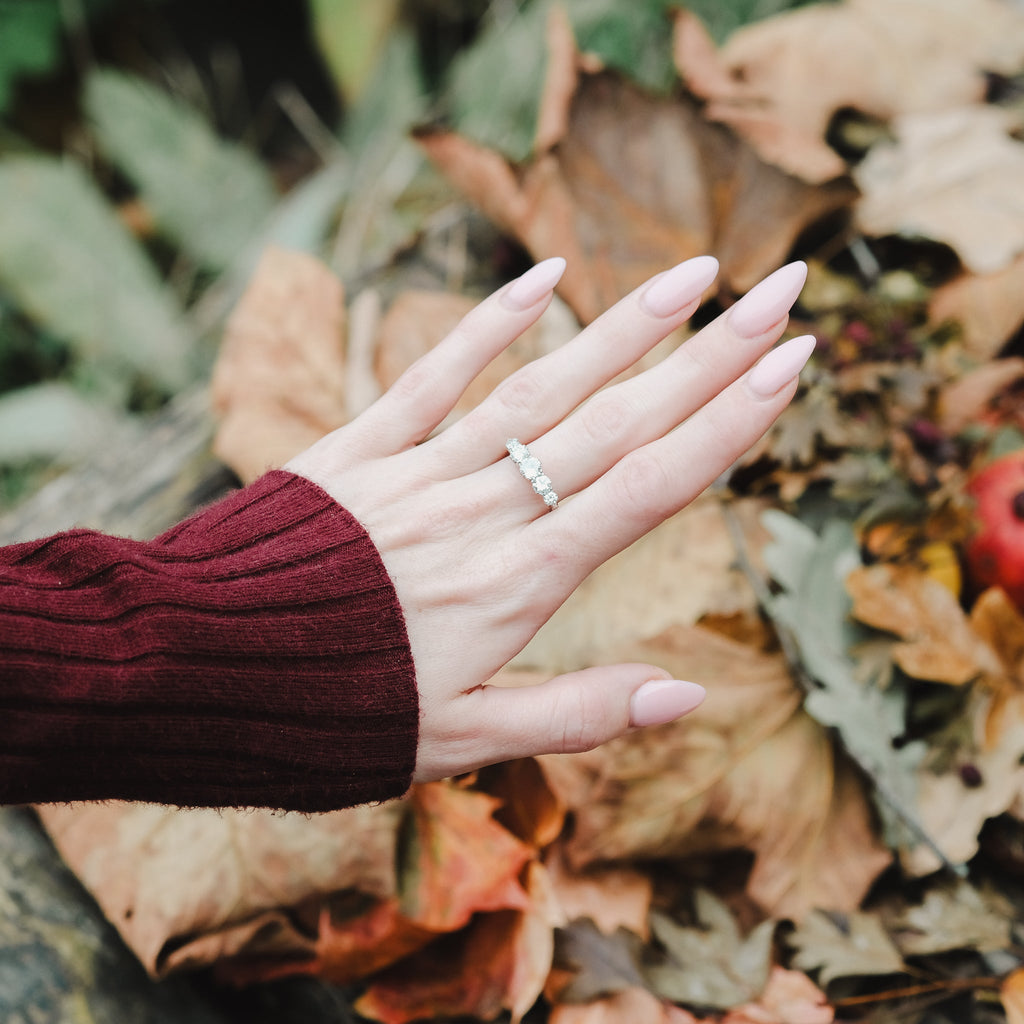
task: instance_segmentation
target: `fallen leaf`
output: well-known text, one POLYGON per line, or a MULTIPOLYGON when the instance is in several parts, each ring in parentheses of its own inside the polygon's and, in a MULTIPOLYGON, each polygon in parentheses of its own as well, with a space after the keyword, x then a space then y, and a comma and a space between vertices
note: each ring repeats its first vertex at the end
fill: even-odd
MULTIPOLYGON (((955 435, 973 423, 981 420, 990 402, 1005 389, 1016 383, 1024 381, 1024 358, 1014 357, 986 362, 962 375, 942 389, 940 396, 939 426, 946 434, 955 435)), ((1024 294, 1024 260, 1021 260, 1022 280, 1021 294, 1024 294)), ((1021 322, 1024 323, 1024 301, 1021 307, 1021 322)))
POLYGON ((941 242, 953 248, 970 271, 987 275, 1004 269, 1024 252, 1024 196, 1019 184, 1024 175, 1024 145, 1008 134, 1020 121, 1001 108, 978 106, 896 118, 893 124, 895 140, 876 144, 853 172, 862 196, 856 207, 856 222, 864 233, 875 236, 898 235, 941 242))
POLYGON ((748 847, 756 857, 748 882, 749 895, 770 915, 800 917, 814 906, 853 909, 891 856, 876 837, 861 781, 835 753, 826 731, 799 710, 802 699, 781 656, 765 654, 705 629, 676 627, 650 643, 628 650, 629 656, 658 664, 678 677, 706 681, 710 692, 698 715, 684 721, 627 735, 591 752, 570 756, 550 755, 539 759, 554 792, 574 811, 575 829, 564 845, 574 869, 600 861, 682 857, 748 847))
POLYGON ((900 973, 906 969, 902 957, 877 915, 856 912, 840 915, 831 915, 818 911, 805 918, 786 941, 796 950, 792 965, 808 972, 818 970, 819 985, 827 986, 837 978, 870 976, 900 973))
POLYGON ((706 890, 697 890, 694 896, 697 927, 684 927, 662 914, 652 914, 652 931, 667 954, 667 961, 649 967, 646 972, 649 985, 657 994, 672 1001, 705 1008, 726 1009, 758 997, 767 983, 771 962, 775 923, 769 919, 758 925, 746 936, 742 936, 728 908, 706 890))
POLYGON ((1019 968, 1004 978, 1000 986, 1000 997, 1003 1007, 1006 1012, 1008 1024, 1024 1024, 1024 968, 1019 968))
POLYGON ((684 1009, 662 1000, 645 989, 637 987, 630 987, 592 1002, 576 1004, 562 1003, 553 1007, 548 1020, 549 1024, 641 1024, 701 1024, 700 1020, 684 1009))
POLYGON ((307 254, 270 248, 263 256, 245 292, 228 321, 212 380, 212 404, 220 423, 214 443, 215 453, 245 481, 253 480, 267 470, 279 466, 346 420, 344 405, 344 296, 341 282, 325 265, 307 254))
POLYGON ((621 927, 609 935, 603 932, 588 918, 580 918, 555 932, 554 965, 572 973, 572 979, 558 993, 558 1000, 564 1002, 586 1002, 633 987, 646 987, 642 964, 643 941, 634 933, 621 927))
POLYGON ((801 972, 785 969, 777 965, 772 967, 767 985, 758 1002, 732 1010, 722 1018, 721 1024, 832 1024, 835 1018, 834 1010, 828 1005, 825 995, 801 972))
POLYGON ((273 934, 274 953, 313 956, 312 942, 278 911, 309 900, 310 895, 352 890, 383 899, 395 894, 395 839, 402 808, 397 803, 366 806, 320 815, 283 814, 256 810, 181 810, 142 803, 75 805, 46 805, 37 812, 61 853, 149 972, 158 977, 183 967, 205 965, 221 958, 266 951, 269 936, 260 934, 262 924, 273 934))
POLYGON ((941 286, 932 293, 929 306, 929 320, 937 326, 950 320, 960 324, 966 349, 978 359, 992 359, 1024 324, 1024 255, 1003 268, 990 274, 964 274, 941 286))
POLYGON ((707 117, 731 127, 752 145, 762 158, 809 182, 825 182, 846 172, 846 162, 826 143, 827 133, 837 111, 850 110, 885 121, 905 113, 946 110, 984 100, 986 70, 1012 75, 1024 65, 1024 14, 997 0, 849 0, 844 3, 818 4, 757 22, 733 33, 715 60, 711 45, 690 17, 677 21, 676 60, 683 82, 707 103, 707 117))
POLYGON ((530 901, 518 881, 519 874, 534 852, 495 821, 492 815, 501 802, 492 797, 440 782, 419 785, 413 789, 407 803, 415 824, 401 859, 399 888, 402 915, 421 927, 442 933, 462 928, 477 912, 507 909, 527 910, 530 901))
POLYGON ((852 614, 860 621, 880 630, 899 636, 902 641, 893 645, 893 659, 912 678, 961 686, 997 666, 992 652, 972 628, 957 599, 949 589, 923 571, 911 566, 887 564, 855 568, 846 578, 846 587, 853 600, 852 614))
POLYGON ((1012 945, 1012 931, 1016 913, 1011 903, 1001 894, 989 889, 980 890, 964 880, 929 889, 921 904, 902 908, 901 912, 887 917, 887 924, 899 948, 905 956, 926 956, 958 950, 973 950, 984 953, 1007 949, 1012 945))
POLYGON ((612 72, 580 69, 564 46, 556 46, 548 73, 549 87, 541 104, 543 133, 531 161, 514 168, 502 156, 450 132, 420 131, 419 143, 431 161, 497 225, 516 236, 537 260, 554 255, 566 256, 569 265, 558 289, 582 322, 588 322, 655 273, 691 256, 711 252, 722 261, 721 281, 735 291, 745 291, 785 259, 797 237, 812 223, 852 202, 854 193, 846 183, 813 188, 765 163, 736 138, 707 122, 698 104, 682 94, 666 99, 649 95, 612 72))
POLYGON ((648 933, 648 920, 653 892, 653 885, 649 876, 627 867, 594 868, 575 872, 566 864, 562 851, 556 847, 546 860, 553 892, 564 917, 568 921, 587 918, 606 934, 612 934, 622 927, 646 940, 648 933))

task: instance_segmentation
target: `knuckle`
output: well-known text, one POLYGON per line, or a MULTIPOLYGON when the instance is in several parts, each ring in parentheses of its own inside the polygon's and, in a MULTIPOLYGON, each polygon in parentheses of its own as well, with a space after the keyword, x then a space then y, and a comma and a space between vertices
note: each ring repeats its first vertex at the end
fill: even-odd
POLYGON ((618 505, 622 514, 631 518, 649 518, 652 514, 658 517, 666 516, 672 512, 671 496, 676 489, 675 483, 663 462, 653 454, 639 449, 620 462, 620 473, 614 499, 618 505))
POLYGON ((554 720, 560 724, 560 735, 559 750, 566 753, 580 753, 596 748, 604 739, 604 733, 591 705, 581 687, 571 687, 559 694, 554 713, 554 720))
POLYGON ((541 379, 528 367, 514 373, 499 385, 495 393, 496 397, 501 404, 513 414, 522 415, 531 415, 544 406, 546 399, 545 386, 541 379))
POLYGON ((639 412, 632 402, 622 395, 610 392, 597 397, 581 411, 580 422, 587 444, 601 450, 625 436, 639 417, 639 412))

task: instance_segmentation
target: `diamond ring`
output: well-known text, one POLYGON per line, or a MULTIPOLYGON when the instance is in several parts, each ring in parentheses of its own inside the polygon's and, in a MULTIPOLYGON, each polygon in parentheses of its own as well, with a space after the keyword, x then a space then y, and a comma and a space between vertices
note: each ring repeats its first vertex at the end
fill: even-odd
POLYGON ((558 496, 552 488, 552 481, 543 473, 540 461, 530 453, 528 447, 513 437, 505 443, 510 457, 518 468, 520 473, 531 485, 535 493, 541 497, 550 510, 558 507, 558 496))

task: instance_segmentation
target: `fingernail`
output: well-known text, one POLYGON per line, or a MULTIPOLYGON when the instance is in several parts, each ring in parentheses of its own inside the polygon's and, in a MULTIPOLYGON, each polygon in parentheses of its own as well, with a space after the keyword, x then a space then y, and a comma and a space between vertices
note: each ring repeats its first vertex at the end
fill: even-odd
POLYGON ((760 399, 768 399, 775 395, 785 386, 797 377, 816 347, 815 336, 805 335, 790 340, 769 352, 750 372, 747 379, 749 389, 760 399))
POLYGON ((772 274, 754 287, 730 309, 727 319, 729 327, 742 337, 754 338, 766 332, 786 315, 796 300, 806 280, 807 266, 801 260, 787 265, 772 274))
POLYGON ((705 688, 693 682, 674 680, 654 680, 645 683, 633 693, 630 704, 630 722, 632 726, 639 727, 663 724, 680 718, 700 705, 706 696, 705 688))
POLYGON ((699 299, 704 291, 712 284, 718 272, 719 264, 714 257, 702 256, 685 261, 656 276, 641 295, 640 304, 651 315, 664 318, 677 313, 687 305, 699 299))
POLYGON ((537 264, 523 274, 509 286, 500 299, 502 305, 513 311, 520 312, 530 308, 552 291, 562 276, 566 267, 566 260, 561 257, 552 257, 537 264))

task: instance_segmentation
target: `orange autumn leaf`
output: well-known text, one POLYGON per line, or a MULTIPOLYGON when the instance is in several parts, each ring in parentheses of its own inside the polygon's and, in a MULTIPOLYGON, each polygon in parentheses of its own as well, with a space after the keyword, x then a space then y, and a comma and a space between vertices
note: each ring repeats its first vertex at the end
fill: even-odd
POLYGON ((701 1020, 683 1008, 662 1000, 645 989, 637 987, 631 987, 588 1003, 572 1004, 559 1004, 553 1008, 548 1020, 550 1024, 641 1024, 701 1024, 701 1020))
POLYGON ((1000 986, 1000 998, 1007 1017, 1007 1024, 1024 1024, 1024 968, 1019 968, 1008 975, 1002 982, 1000 986))
POLYGON ((533 850, 497 823, 492 815, 501 805, 497 798, 438 782, 419 785, 410 793, 409 806, 415 825, 409 839, 400 878, 401 914, 418 926, 438 932, 454 931, 466 925, 473 915, 481 911, 512 909, 526 910, 530 902, 518 879, 520 871, 533 855, 533 850))

